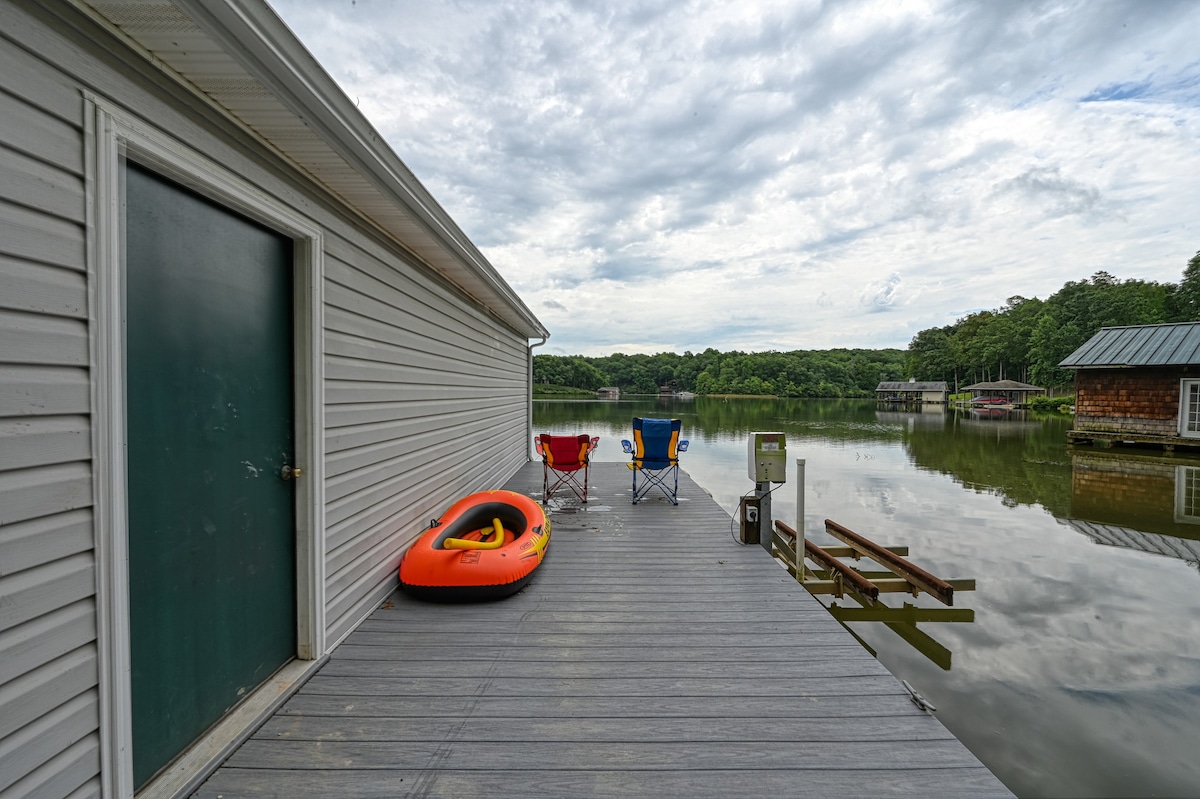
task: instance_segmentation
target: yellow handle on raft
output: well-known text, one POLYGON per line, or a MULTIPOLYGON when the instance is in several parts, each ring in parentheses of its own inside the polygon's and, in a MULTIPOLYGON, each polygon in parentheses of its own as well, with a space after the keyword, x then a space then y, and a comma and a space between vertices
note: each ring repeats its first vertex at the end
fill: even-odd
POLYGON ((476 541, 454 538, 444 539, 443 548, 449 550, 488 550, 497 549, 504 544, 504 530, 499 519, 493 518, 493 527, 480 531, 483 536, 494 534, 493 540, 489 542, 481 541, 476 541))

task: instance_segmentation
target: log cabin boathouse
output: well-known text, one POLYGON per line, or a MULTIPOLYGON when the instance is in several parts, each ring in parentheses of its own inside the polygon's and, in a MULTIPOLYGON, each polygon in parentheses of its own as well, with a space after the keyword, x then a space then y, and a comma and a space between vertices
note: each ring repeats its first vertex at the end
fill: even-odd
POLYGON ((399 556, 428 523, 458 496, 502 484, 529 461, 531 352, 549 333, 263 0, 0 0, 0 795, 51 797, 174 794, 327 654, 396 588, 399 556))
POLYGON ((1118 443, 1156 445, 1170 451, 1177 447, 1200 448, 1200 322, 1113 327, 1104 328, 1058 365, 1076 371, 1076 411, 1074 429, 1068 432, 1069 441, 1076 443, 1118 443))

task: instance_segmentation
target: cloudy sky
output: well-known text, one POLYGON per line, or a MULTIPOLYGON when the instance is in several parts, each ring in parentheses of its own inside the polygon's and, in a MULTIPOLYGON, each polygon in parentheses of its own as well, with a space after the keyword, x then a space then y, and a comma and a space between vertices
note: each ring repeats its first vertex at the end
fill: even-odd
POLYGON ((646 0, 607 3, 518 0, 268 0, 553 334, 541 353, 598 355, 627 352, 905 347, 915 333, 1020 295, 1041 298, 1102 268, 1119 277, 1176 282, 1200 243, 1200 8, 1193 0, 992 1, 646 0))

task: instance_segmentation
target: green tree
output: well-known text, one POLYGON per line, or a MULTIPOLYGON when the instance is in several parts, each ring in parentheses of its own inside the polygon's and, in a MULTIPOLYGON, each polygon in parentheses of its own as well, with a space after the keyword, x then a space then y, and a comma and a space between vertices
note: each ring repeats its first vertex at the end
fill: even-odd
POLYGON ((1001 308, 969 314, 949 326, 919 331, 908 347, 905 363, 912 376, 928 380, 960 378, 968 382, 1009 378, 1056 388, 1073 382, 1073 374, 1056 365, 1104 326, 1142 325, 1174 321, 1200 320, 1200 251, 1188 263, 1181 285, 1138 280, 1120 280, 1106 271, 1095 272, 1090 279, 1065 283, 1059 291, 1044 300, 1011 296, 1001 308))
POLYGON ((1074 382, 1074 375, 1071 371, 1058 368, 1058 364, 1087 340, 1075 322, 1059 324, 1050 313, 1040 316, 1031 337, 1030 357, 1031 365, 1030 376, 1034 383, 1047 388, 1067 386, 1074 382))
POLYGON ((1188 261, 1184 270, 1182 279, 1172 296, 1170 320, 1183 322, 1200 321, 1200 250, 1188 261))

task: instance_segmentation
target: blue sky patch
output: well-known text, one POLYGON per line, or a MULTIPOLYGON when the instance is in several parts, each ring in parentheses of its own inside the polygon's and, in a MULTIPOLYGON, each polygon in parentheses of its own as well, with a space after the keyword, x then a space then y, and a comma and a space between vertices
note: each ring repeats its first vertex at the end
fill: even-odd
POLYGON ((1081 102, 1100 102, 1144 99, 1150 95, 1152 85, 1150 81, 1133 82, 1117 83, 1098 88, 1081 98, 1081 102))

